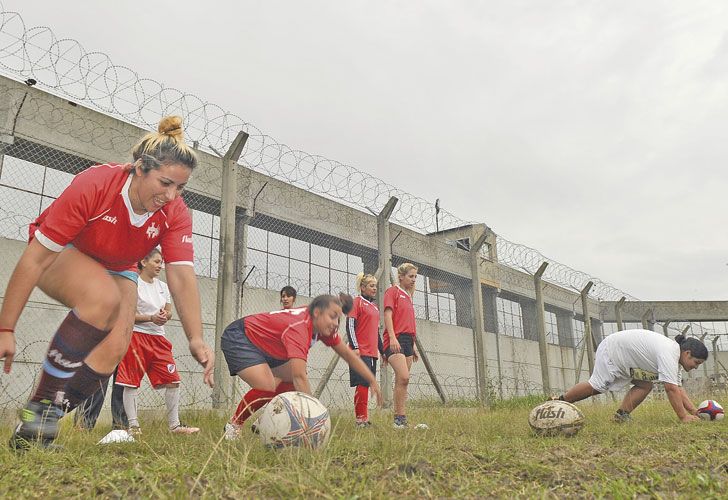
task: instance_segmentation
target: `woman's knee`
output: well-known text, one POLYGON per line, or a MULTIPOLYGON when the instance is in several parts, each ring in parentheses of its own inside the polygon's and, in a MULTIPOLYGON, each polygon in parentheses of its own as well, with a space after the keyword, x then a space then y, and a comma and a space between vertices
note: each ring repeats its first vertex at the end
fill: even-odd
POLYGON ((82 302, 76 305, 76 309, 83 320, 102 330, 111 330, 119 318, 121 310, 121 293, 114 283, 110 281, 109 286, 101 286, 93 287, 88 293, 82 302))
POLYGON ((410 373, 407 371, 403 371, 399 373, 395 373, 395 383, 398 385, 403 386, 407 386, 409 383, 410 377, 410 373))

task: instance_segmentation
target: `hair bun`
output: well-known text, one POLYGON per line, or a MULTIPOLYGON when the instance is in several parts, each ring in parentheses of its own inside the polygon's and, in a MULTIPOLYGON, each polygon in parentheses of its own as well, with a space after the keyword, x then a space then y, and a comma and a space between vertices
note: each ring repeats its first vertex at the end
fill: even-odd
POLYGON ((158 133, 166 135, 180 139, 183 137, 182 117, 178 116, 165 116, 160 122, 158 126, 158 133))
POLYGON ((680 334, 679 334, 675 337, 675 341, 679 344, 681 344, 685 342, 686 338, 684 335, 680 334))

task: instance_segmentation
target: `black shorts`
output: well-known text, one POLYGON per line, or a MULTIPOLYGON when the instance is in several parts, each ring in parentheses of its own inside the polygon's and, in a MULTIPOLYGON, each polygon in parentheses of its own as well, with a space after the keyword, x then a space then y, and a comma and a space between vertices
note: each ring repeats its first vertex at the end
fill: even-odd
MULTIPOLYGON (((414 356, 414 336, 409 333, 401 333, 395 337, 400 345, 400 353, 406 357, 414 356)), ((388 358, 395 353, 391 349, 389 346, 384 353, 385 357, 388 358)))
POLYGON ((262 364, 267 364, 272 368, 285 364, 289 360, 281 360, 271 357, 262 351, 249 340, 245 333, 243 319, 239 319, 230 324, 224 331, 221 337, 221 347, 231 376, 235 376, 240 371, 251 366, 262 364))
MULTIPOLYGON (((357 372, 353 368, 349 367, 350 383, 350 387, 361 386, 369 387, 369 383, 357 372)), ((360 358, 367 366, 376 377, 377 363, 377 358, 368 356, 361 356, 360 358)))

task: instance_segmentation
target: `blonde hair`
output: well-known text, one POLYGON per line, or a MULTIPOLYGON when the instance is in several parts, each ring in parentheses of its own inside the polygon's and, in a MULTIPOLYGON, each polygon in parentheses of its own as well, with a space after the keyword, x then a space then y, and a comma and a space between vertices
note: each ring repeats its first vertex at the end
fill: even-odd
POLYGON ((151 132, 145 135, 132 149, 132 155, 135 162, 141 161, 141 169, 145 174, 153 169, 157 169, 164 164, 182 164, 193 170, 197 165, 197 157, 194 151, 184 141, 184 132, 182 126, 182 118, 178 116, 166 116, 160 121, 157 132, 151 132))
POLYGON ((399 276, 404 276, 409 273, 410 270, 418 271, 418 268, 414 264, 406 262, 397 267, 397 271, 399 276))
POLYGON ((356 278, 356 289, 360 291, 362 286, 365 286, 372 282, 376 282, 377 281, 376 277, 370 274, 364 274, 363 272, 359 272, 356 278))

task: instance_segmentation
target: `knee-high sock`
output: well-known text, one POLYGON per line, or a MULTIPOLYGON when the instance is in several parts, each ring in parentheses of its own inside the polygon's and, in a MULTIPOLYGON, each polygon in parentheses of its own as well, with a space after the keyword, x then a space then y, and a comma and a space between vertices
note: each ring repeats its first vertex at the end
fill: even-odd
POLYGON ((180 390, 179 385, 175 385, 175 387, 165 389, 165 400, 167 411, 168 424, 170 429, 174 429, 180 425, 179 414, 180 390))
MULTIPOLYGON (((65 409, 68 413, 81 404, 101 388, 107 386, 108 381, 112 374, 101 374, 93 370, 84 362, 71 379, 67 383, 64 389, 66 398, 65 409)), ((101 404, 104 403, 102 398, 101 404)))
MULTIPOLYGON (((74 312, 70 311, 59 327, 51 342, 45 359, 43 363, 43 369, 39 383, 31 399, 33 401, 47 400, 59 405, 63 403, 65 388, 68 382, 82 365, 85 358, 108 334, 110 330, 100 330, 78 318, 74 312)), ((90 396, 98 388, 97 384, 86 396, 90 396)))
POLYGON ((289 382, 280 382, 276 388, 275 390, 275 394, 281 394, 285 392, 288 392, 295 391, 295 387, 293 383, 289 382))
POLYGON ((368 421, 368 387, 359 384, 356 388, 354 396, 354 405, 356 420, 359 421, 368 421))
POLYGON ((275 392, 255 389, 251 389, 242 398, 232 419, 232 422, 238 425, 242 425, 254 412, 269 402, 276 394, 275 392))
POLYGON ((124 407, 128 419, 129 427, 139 427, 139 423, 137 415, 137 397, 139 389, 132 387, 124 387, 123 399, 124 407))

